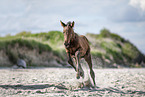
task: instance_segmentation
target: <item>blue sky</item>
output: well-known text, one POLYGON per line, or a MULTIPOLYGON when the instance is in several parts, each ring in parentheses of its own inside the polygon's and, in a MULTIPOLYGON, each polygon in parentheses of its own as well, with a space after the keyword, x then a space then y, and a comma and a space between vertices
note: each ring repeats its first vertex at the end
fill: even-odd
POLYGON ((104 29, 104 27, 108 29, 112 32, 116 33, 129 40, 135 45, 145 54, 145 0, 0 0, 0 36, 3 36, 9 34, 13 35, 19 32, 24 31, 31 31, 32 33, 36 33, 46 31, 57 30, 62 31, 62 28, 59 21, 61 20, 65 22, 70 21, 75 21, 75 32, 79 33, 80 34, 86 34, 87 32, 94 33, 98 34, 103 27, 104 29))

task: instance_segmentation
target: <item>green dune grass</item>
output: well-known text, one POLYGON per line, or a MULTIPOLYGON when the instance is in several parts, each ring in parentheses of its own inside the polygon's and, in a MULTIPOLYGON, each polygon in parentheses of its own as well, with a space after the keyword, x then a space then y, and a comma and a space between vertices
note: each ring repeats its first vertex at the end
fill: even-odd
MULTIPOLYGON (((97 57, 100 58, 105 62, 106 59, 110 61, 111 63, 109 64, 117 63, 115 64, 120 64, 126 66, 133 66, 129 64, 134 64, 138 63, 141 64, 141 62, 145 62, 145 58, 144 56, 132 43, 118 35, 114 33, 112 33, 107 29, 105 28, 100 31, 100 34, 95 34, 87 33, 86 36, 89 40, 89 41, 91 48, 91 53, 93 57, 97 57)), ((53 54, 59 57, 62 61, 66 61, 66 54, 65 49, 63 45, 64 37, 63 38, 63 33, 59 31, 55 31, 36 33, 34 34, 30 32, 23 31, 13 36, 9 35, 8 35, 4 37, 0 37, 0 50, 4 50, 9 57, 10 61, 12 61, 14 64, 18 56, 14 56, 16 55, 12 52, 10 47, 14 47, 17 45, 18 45, 18 49, 21 48, 26 47, 31 50, 32 50, 36 49, 40 55, 43 52, 53 52, 53 54)))

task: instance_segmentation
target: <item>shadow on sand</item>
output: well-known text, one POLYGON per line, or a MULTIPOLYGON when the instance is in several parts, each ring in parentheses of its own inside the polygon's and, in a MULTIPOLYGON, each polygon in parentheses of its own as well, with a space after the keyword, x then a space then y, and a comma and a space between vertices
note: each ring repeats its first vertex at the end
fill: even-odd
POLYGON ((145 91, 141 91, 137 90, 133 91, 134 90, 126 90, 128 91, 124 90, 125 91, 117 89, 113 87, 105 88, 101 88, 97 86, 95 86, 97 87, 92 89, 88 88, 83 88, 75 90, 72 91, 83 91, 96 92, 96 95, 99 91, 100 93, 99 92, 98 96, 103 96, 106 92, 107 94, 112 93, 116 93, 122 95, 129 94, 134 95, 132 94, 145 95, 145 91))
MULTIPOLYGON (((89 91, 91 94, 91 92, 94 93, 99 96, 103 96, 105 93, 109 94, 116 93, 121 95, 132 94, 130 95, 136 94, 141 95, 145 95, 145 91, 141 91, 135 90, 137 91, 129 90, 125 91, 117 89, 113 87, 105 88, 104 88, 97 87, 92 89, 88 88, 82 88, 74 90, 71 90, 70 91, 74 92, 81 91, 89 91)), ((64 86, 63 84, 56 84, 58 85, 52 84, 48 84, 34 85, 23 85, 19 84, 21 85, 0 85, 1 88, 8 89, 12 89, 19 90, 17 89, 28 90, 32 90, 43 89, 53 87, 58 89, 61 90, 66 91, 64 90, 70 90, 64 86)))
POLYGON ((16 89, 28 90, 32 90, 43 89, 47 88, 54 87, 59 89, 68 90, 64 85, 60 84, 57 85, 53 84, 48 84, 34 85, 23 85, 19 84, 21 85, 0 85, 0 87, 6 89, 11 89, 9 88, 13 89, 18 90, 16 89))

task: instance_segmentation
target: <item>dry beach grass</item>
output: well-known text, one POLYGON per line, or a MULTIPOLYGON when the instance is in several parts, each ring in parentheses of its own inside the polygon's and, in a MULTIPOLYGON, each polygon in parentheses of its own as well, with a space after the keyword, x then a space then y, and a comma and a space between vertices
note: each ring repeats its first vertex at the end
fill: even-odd
POLYGON ((2 68, 4 69, 0 69, 0 97, 8 97, 29 96, 34 97, 45 96, 43 97, 50 96, 48 97, 55 96, 69 96, 73 97, 78 96, 84 97, 83 96, 89 97, 87 96, 95 96, 93 97, 100 96, 117 96, 115 97, 124 96, 140 96, 145 96, 145 69, 98 69, 94 69, 96 77, 95 79, 97 84, 96 88, 87 88, 89 87, 80 88, 82 84, 80 83, 87 81, 88 77, 88 72, 86 68, 85 70, 86 74, 84 75, 86 76, 84 80, 83 79, 77 80, 75 77, 76 74, 74 70, 70 68, 43 68, 23 69, 18 69, 2 68))

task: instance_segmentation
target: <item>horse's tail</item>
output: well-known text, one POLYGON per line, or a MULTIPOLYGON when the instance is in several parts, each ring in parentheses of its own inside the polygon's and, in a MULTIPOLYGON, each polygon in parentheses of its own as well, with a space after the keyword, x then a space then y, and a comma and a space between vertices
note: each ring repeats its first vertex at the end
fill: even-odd
POLYGON ((85 40, 89 43, 88 39, 84 36, 82 36, 84 40, 85 40))

